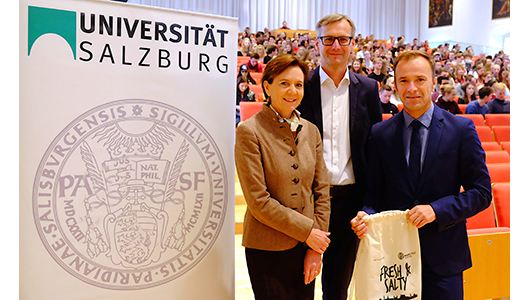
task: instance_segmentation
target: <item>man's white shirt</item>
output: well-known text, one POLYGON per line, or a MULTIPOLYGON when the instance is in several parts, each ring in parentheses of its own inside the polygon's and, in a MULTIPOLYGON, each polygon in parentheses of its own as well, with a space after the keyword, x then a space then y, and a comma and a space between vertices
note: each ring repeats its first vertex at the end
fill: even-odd
POLYGON ((344 76, 337 88, 332 80, 321 67, 319 70, 320 74, 322 112, 323 118, 323 155, 328 171, 328 177, 332 185, 343 185, 355 183, 355 178, 353 173, 353 169, 350 146, 350 131, 349 120, 350 116, 349 93, 349 72, 345 72, 344 76))

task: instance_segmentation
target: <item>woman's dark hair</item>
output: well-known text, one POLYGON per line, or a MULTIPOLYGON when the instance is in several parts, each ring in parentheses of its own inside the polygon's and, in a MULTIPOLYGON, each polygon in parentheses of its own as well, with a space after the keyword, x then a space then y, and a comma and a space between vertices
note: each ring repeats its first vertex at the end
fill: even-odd
POLYGON ((239 86, 239 84, 244 83, 249 83, 249 79, 245 76, 241 76, 237 78, 237 86, 239 86))
POLYGON ((263 84, 266 80, 270 85, 276 77, 290 67, 296 66, 300 68, 304 75, 304 83, 307 82, 309 75, 309 69, 306 63, 302 61, 295 56, 290 54, 283 54, 285 55, 280 55, 272 59, 267 63, 264 71, 261 78, 261 82, 265 97, 268 99, 269 97, 265 91, 263 84))
POLYGON ((474 89, 474 93, 469 97, 468 98, 467 92, 467 88, 468 86, 472 86, 474 87, 474 84, 470 82, 469 82, 462 86, 463 92, 464 90, 464 94, 462 97, 465 105, 472 101, 477 99, 476 98, 475 89, 474 89))

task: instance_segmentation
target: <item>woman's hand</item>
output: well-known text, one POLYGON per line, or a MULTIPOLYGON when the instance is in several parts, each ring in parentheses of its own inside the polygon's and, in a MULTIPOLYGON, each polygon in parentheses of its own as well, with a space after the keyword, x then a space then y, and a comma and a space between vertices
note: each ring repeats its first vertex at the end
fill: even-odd
POLYGON ((368 229, 367 225, 366 224, 362 219, 364 216, 368 215, 367 213, 363 211, 359 211, 356 217, 354 218, 350 221, 352 230, 353 230, 360 240, 361 239, 365 236, 365 235, 368 229))
POLYGON ((306 285, 310 283, 317 277, 321 270, 322 262, 321 255, 313 250, 312 249, 308 249, 304 260, 304 277, 305 283, 306 285))
POLYGON ((330 241, 331 240, 327 237, 331 234, 329 232, 325 232, 318 229, 312 229, 310 234, 306 241, 305 241, 308 246, 319 254, 323 254, 329 245, 330 241))

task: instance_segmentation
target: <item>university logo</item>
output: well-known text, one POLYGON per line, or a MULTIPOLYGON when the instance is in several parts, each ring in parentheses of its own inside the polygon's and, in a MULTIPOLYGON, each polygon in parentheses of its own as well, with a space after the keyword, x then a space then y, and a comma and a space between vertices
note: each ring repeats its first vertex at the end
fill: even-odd
POLYGON ((76 59, 76 12, 39 7, 29 6, 28 9, 28 57, 30 54, 33 46, 36 40, 43 35, 48 34, 55 34, 63 38, 69 45, 72 51, 74 59, 76 59))
POLYGON ((195 266, 206 256, 220 233, 227 209, 227 174, 221 154, 210 134, 195 120, 177 108, 155 101, 131 99, 111 102, 88 111, 69 124, 51 143, 40 164, 35 180, 33 194, 33 208, 35 223, 41 239, 48 252, 62 268, 74 276, 90 284, 103 288, 123 290, 142 289, 164 284, 181 276, 195 266))

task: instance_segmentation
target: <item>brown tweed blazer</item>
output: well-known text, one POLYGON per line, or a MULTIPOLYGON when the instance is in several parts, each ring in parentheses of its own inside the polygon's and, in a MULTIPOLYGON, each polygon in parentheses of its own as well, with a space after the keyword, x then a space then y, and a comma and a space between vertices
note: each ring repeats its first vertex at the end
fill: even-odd
POLYGON ((323 157, 321 136, 316 126, 304 119, 301 119, 302 128, 299 132, 297 145, 287 122, 280 123, 275 112, 265 104, 259 113, 239 124, 236 135, 235 156, 236 168, 247 205, 245 217, 242 243, 244 247, 263 250, 279 251, 293 248, 299 242, 304 242, 308 237, 312 228, 328 231, 330 210, 328 174, 323 157))

